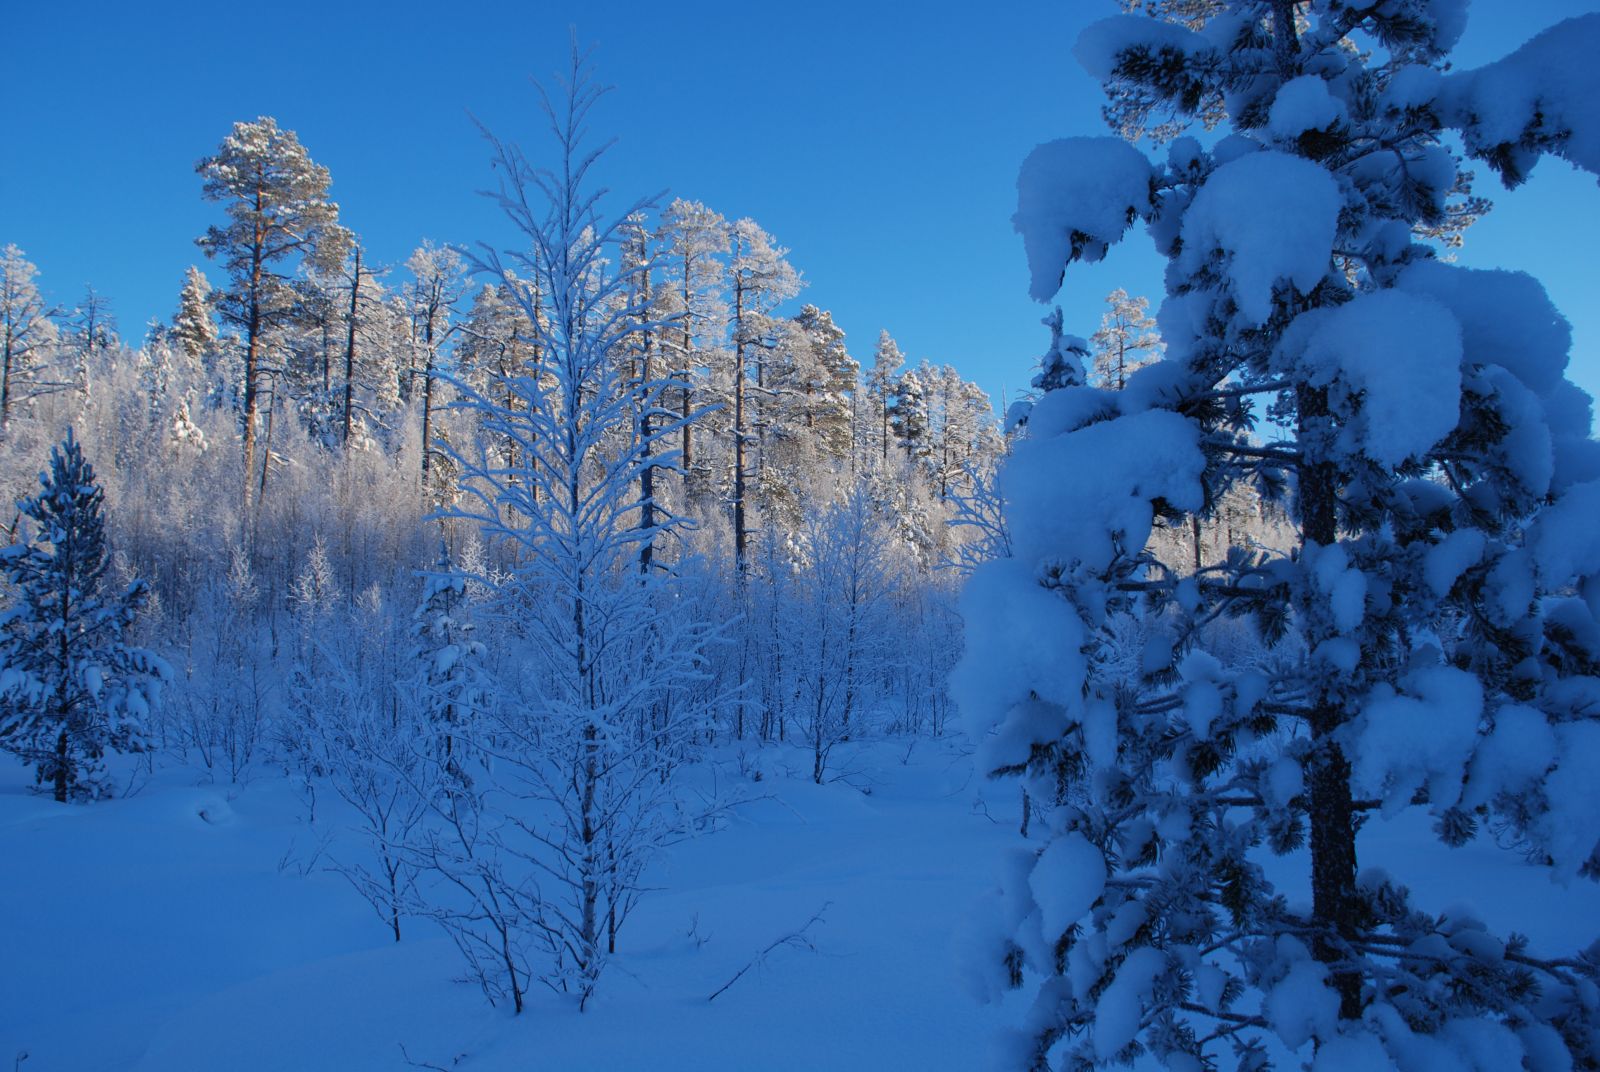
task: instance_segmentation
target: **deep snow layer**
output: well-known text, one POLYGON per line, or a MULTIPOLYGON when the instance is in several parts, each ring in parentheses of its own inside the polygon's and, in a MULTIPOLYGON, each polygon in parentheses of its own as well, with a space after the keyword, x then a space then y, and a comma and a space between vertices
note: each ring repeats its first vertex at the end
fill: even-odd
MULTIPOLYGON (((195 772, 169 769, 133 798, 82 807, 61 807, 25 791, 25 771, 0 763, 0 1068, 26 1050, 25 1072, 111 1070, 397 1069, 413 1061, 462 1070, 986 1068, 992 1033, 1021 1017, 1023 996, 999 1007, 977 1005, 959 975, 957 950, 974 905, 998 873, 1000 852, 1017 844, 1015 787, 974 778, 966 744, 958 739, 846 746, 839 765, 859 773, 821 788, 809 783, 809 757, 794 751, 751 752, 764 777, 753 783, 728 756, 716 776, 754 797, 722 831, 679 846, 648 878, 655 888, 629 923, 596 1002, 583 1015, 555 995, 540 994, 520 1019, 487 1006, 474 986, 451 981, 461 972, 453 947, 418 921, 400 944, 317 852, 337 849, 339 816, 326 792, 309 827, 304 799, 283 778, 264 773, 247 786, 193 786, 195 772), (706 999, 766 944, 801 925, 826 904, 823 922, 810 930, 817 951, 782 947, 713 1002, 706 999)), ((1590 942, 1600 915, 1600 891, 1586 882, 1563 888, 1485 840, 1453 852, 1430 841, 1421 815, 1388 825, 1374 820, 1362 834, 1363 862, 1384 865, 1436 908, 1469 901, 1496 927, 1524 930, 1537 948, 1553 951, 1590 942)), ((1278 866, 1292 898, 1304 889, 1278 866)))

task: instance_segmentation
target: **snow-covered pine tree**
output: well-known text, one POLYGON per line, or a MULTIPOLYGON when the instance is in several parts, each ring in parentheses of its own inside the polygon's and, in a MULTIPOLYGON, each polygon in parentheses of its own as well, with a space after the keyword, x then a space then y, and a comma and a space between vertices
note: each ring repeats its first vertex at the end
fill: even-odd
POLYGON ((414 346, 418 359, 409 374, 419 379, 421 418, 421 478, 426 490, 437 451, 433 444, 436 434, 435 413, 440 407, 438 384, 441 367, 441 348, 462 325, 451 322, 455 307, 465 291, 465 265, 459 252, 447 246, 441 247, 426 241, 411 254, 406 265, 413 279, 407 298, 414 346))
POLYGON ((905 358, 887 329, 882 329, 875 350, 873 367, 868 377, 868 390, 875 403, 879 419, 879 461, 885 463, 888 459, 889 447, 893 439, 891 422, 897 383, 905 358))
POLYGON ((66 345, 70 362, 72 386, 85 398, 89 393, 90 363, 118 342, 116 321, 109 300, 91 285, 87 285, 82 297, 66 321, 67 332, 66 345))
POLYGON ((143 750, 149 720, 170 671, 163 660, 122 640, 148 591, 141 580, 119 593, 106 592, 108 557, 100 487, 70 428, 63 443, 52 449, 49 472, 40 474, 40 493, 18 505, 35 530, 27 541, 0 550, 0 565, 15 593, 15 603, 0 615, 0 746, 34 767, 37 783, 49 786, 56 801, 92 799, 109 794, 103 760, 106 752, 143 750))
POLYGON ((1485 68, 1447 74, 1445 60, 1465 22, 1461 0, 1396 0, 1386 3, 1209 0, 1156 5, 1182 22, 1127 14, 1094 24, 1079 38, 1077 57, 1144 121, 1225 109, 1235 131, 1212 146, 1177 137, 1160 165, 1116 138, 1071 138, 1037 147, 1020 170, 1018 214, 1037 301, 1053 298, 1071 261, 1097 259, 1140 218, 1170 263, 1159 320, 1168 355, 1115 393, 1085 387, 1080 350, 1060 340, 1005 475, 1012 557, 979 567, 964 596, 968 641, 959 695, 996 771, 1017 772, 1045 811, 1046 847, 1019 855, 1007 878, 992 963, 996 985, 1043 980, 1009 1063, 1023 1069, 1100 1067, 1151 1052, 1170 1068, 1215 1068, 1228 1050, 1244 1070, 1299 1064, 1315 1046, 1314 1069, 1591 1068, 1600 1063, 1597 949, 1555 959, 1461 911, 1414 904, 1400 877, 1357 867, 1362 823, 1425 806, 1447 843, 1468 841, 1489 817, 1511 824, 1558 880, 1600 872, 1593 772, 1600 763, 1600 541, 1600 448, 1590 437, 1590 399, 1563 377, 1571 333, 1531 277, 1448 266, 1425 244, 1462 188, 1460 165, 1440 140, 1449 131, 1512 183, 1547 151, 1600 173, 1600 116, 1592 55, 1600 43, 1600 14, 1567 21, 1485 68), (1147 547, 1154 518, 1206 511, 1232 483, 1290 484, 1301 541, 1286 553, 1232 551, 1185 577, 1164 568, 1147 547), (1253 621, 1267 650, 1251 667, 1217 657, 1217 621, 1229 615, 1253 621), (1261 865, 1271 851, 1304 863, 1310 905, 1280 894, 1261 865), (1262 397, 1282 438, 1253 436, 1262 397), (1132 659, 1117 641, 1131 622, 1147 637, 1132 659))
POLYGON ((295 311, 295 292, 287 271, 300 264, 328 272, 340 265, 352 239, 338 221, 338 205, 327 197, 331 179, 327 169, 313 162, 293 131, 280 128, 272 117, 261 117, 253 122, 237 122, 216 153, 198 163, 205 200, 222 203, 228 218, 224 226, 212 226, 197 242, 208 256, 221 262, 229 277, 229 287, 217 294, 215 306, 224 321, 239 332, 243 343, 242 395, 244 475, 243 502, 248 506, 252 498, 258 409, 263 363, 269 360, 277 331, 295 311))
POLYGON ((929 393, 933 386, 936 372, 925 359, 919 367, 906 370, 895 382, 891 421, 897 443, 905 453, 906 460, 914 462, 926 458, 929 452, 929 393))
POLYGON ((726 273, 722 259, 729 249, 728 225, 724 217, 701 203, 676 198, 662 211, 657 236, 661 249, 660 282, 654 289, 653 318, 672 327, 660 340, 671 372, 678 378, 681 446, 680 463, 686 484, 696 465, 694 453, 694 423, 689 419, 696 406, 696 393, 708 361, 707 353, 710 339, 720 338, 727 311, 720 287, 726 273))
POLYGON ((1162 343, 1155 319, 1148 314, 1148 298, 1131 296, 1122 288, 1116 288, 1105 298, 1108 307, 1102 318, 1100 328, 1089 338, 1093 348, 1093 367, 1091 378, 1092 385, 1120 390, 1125 387, 1128 376, 1160 358, 1162 343))
POLYGON ((480 666, 485 651, 466 609, 467 578, 456 569, 444 544, 432 571, 424 575, 424 593, 414 616, 412 660, 415 670, 414 688, 409 691, 414 702, 420 706, 437 747, 439 766, 450 776, 470 787, 472 776, 468 769, 467 748, 477 735, 470 725, 485 704, 486 686, 480 666))
POLYGON ((799 273, 786 261, 787 249, 776 245, 773 239, 750 218, 743 218, 728 227, 730 296, 729 321, 732 352, 732 495, 735 567, 741 582, 747 567, 747 486, 750 479, 750 449, 758 437, 751 432, 751 421, 764 432, 768 423, 763 416, 771 409, 766 396, 773 386, 763 374, 765 353, 773 346, 772 314, 777 306, 800 291, 799 273), (750 383, 757 389, 753 400, 748 400, 750 383), (755 358, 755 375, 751 376, 750 363, 755 358))
POLYGON ((198 267, 191 265, 186 272, 184 284, 180 292, 178 311, 174 314, 169 341, 183 349, 193 363, 202 364, 210 359, 219 341, 219 334, 212 307, 212 291, 208 280, 198 267))

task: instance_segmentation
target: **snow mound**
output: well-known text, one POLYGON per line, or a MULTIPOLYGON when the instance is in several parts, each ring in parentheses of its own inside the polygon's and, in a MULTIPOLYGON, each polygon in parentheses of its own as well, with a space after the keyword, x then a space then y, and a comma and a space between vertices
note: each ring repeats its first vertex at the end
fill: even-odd
POLYGON ((1352 787, 1362 795, 1382 798, 1386 815, 1409 804, 1414 792, 1426 784, 1433 807, 1441 809, 1455 805, 1461 795, 1464 769, 1472 754, 1483 706, 1482 686, 1475 676, 1452 667, 1436 666, 1412 672, 1404 683, 1408 693, 1396 695, 1380 685, 1366 705, 1352 760, 1352 787))
POLYGON ((1336 1033, 1339 1008, 1339 996, 1327 986, 1327 968, 1314 960, 1304 959, 1292 964, 1286 976, 1270 989, 1263 1002, 1263 1010, 1274 1030, 1290 1049, 1298 1049, 1313 1038, 1330 1038, 1336 1033))
POLYGON ((1515 160, 1524 174, 1537 159, 1537 150, 1526 143, 1531 139, 1546 139, 1553 144, 1553 151, 1589 173, 1600 175, 1600 69, 1593 58, 1600 50, 1600 12, 1568 19, 1543 31, 1514 52, 1494 63, 1446 78, 1440 98, 1446 120, 1461 129, 1466 149, 1475 156, 1507 155, 1515 160))
POLYGON ((1103 893, 1105 885, 1105 861, 1101 852, 1078 832, 1073 831, 1052 840, 1039 856, 1029 876, 1029 885, 1041 914, 1041 922, 1047 937, 1054 939, 1086 915, 1103 893))
POLYGON ((1344 451, 1361 453, 1388 468, 1424 453, 1452 431, 1459 421, 1462 346, 1460 325, 1443 305, 1431 299, 1396 291, 1380 291, 1361 295, 1337 309, 1315 311, 1298 319, 1284 348, 1290 352, 1304 338, 1302 358, 1313 384, 1333 387, 1331 402, 1348 421, 1339 441, 1344 451))
POLYGON ((1180 25, 1151 18, 1132 15, 1121 15, 1098 20, 1087 27, 1080 33, 1073 50, 1074 56, 1085 71, 1099 81, 1106 81, 1112 78, 1120 57, 1126 50, 1142 48, 1177 59, 1187 60, 1214 48, 1206 38, 1180 25))
POLYGON ((1136 554, 1150 538, 1154 515, 1152 500, 1161 498, 1182 510, 1198 510, 1204 501, 1199 479, 1206 465, 1193 424, 1172 411, 1152 410, 1094 424, 1066 435, 1021 441, 1005 470, 1005 485, 1011 500, 1011 534, 1018 559, 1033 562, 1051 558, 1067 564, 1077 560, 1093 571, 1107 569, 1118 549, 1136 554))
POLYGON ((1219 252, 1227 258, 1224 270, 1242 319, 1258 326, 1271 316, 1274 285, 1287 280, 1303 295, 1313 289, 1328 271, 1342 198, 1335 179, 1321 166, 1288 154, 1267 150, 1247 154, 1218 167, 1196 195, 1184 218, 1179 270, 1187 274, 1198 272, 1219 252))
POLYGON ((1399 277, 1397 287, 1409 293, 1429 296, 1449 309, 1460 325, 1464 360, 1472 365, 1500 365, 1541 397, 1549 394, 1561 381, 1571 346, 1571 329, 1536 278, 1518 271, 1468 269, 1428 259, 1409 266, 1399 277))
POLYGON ((1151 165, 1144 155, 1121 139, 1106 137, 1075 137, 1052 141, 1036 147, 1023 162, 1018 178, 1018 205, 1012 226, 1022 237, 1031 275, 1030 294, 1036 301, 1048 301, 1060 288, 1065 267, 1074 260, 1098 261, 1110 245, 1121 239, 1134 218, 1150 212, 1151 165))
POLYGON ((986 755, 995 767, 1026 759, 1033 742, 1055 739, 1065 728, 1066 713, 1080 708, 1085 665, 1079 650, 1083 640, 1083 628, 1076 612, 1064 597, 1040 585, 1031 569, 1014 560, 1002 559, 983 565, 970 577, 962 596, 962 613, 971 630, 964 654, 951 674, 951 694, 975 742, 987 743, 986 755), (998 739, 988 743, 987 738, 998 731, 998 739))
POLYGON ((1306 131, 1326 129, 1347 118, 1348 113, 1344 104, 1329 93, 1328 83, 1317 75, 1304 75, 1287 81, 1278 91, 1269 112, 1268 129, 1278 138, 1292 141, 1306 131))

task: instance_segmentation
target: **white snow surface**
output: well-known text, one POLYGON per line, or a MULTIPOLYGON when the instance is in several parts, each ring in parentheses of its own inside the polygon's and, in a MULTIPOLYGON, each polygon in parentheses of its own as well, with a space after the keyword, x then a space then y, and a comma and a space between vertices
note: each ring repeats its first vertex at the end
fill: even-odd
MULTIPOLYGON (((317 824, 308 827, 301 798, 282 775, 263 770, 248 786, 194 787, 195 770, 169 770, 134 798, 66 808, 26 791, 28 771, 0 762, 0 963, 0 1057, 8 1070, 19 1051, 32 1055, 19 1068, 81 1072, 279 1072, 286 1069, 392 1072, 411 1060, 489 1072, 550 1068, 584 1072, 630 1069, 980 1068, 987 1065, 996 1033, 1021 1015, 1012 995, 992 1007, 973 1002, 955 960, 956 941, 1009 845, 1027 845, 1016 835, 1017 786, 975 777, 963 737, 908 744, 908 740, 848 746, 839 766, 872 773, 852 784, 813 785, 808 753, 783 747, 758 753, 764 780, 744 787, 759 800, 738 810, 727 828, 680 845, 647 875, 650 892, 622 931, 618 953, 587 1012, 538 987, 522 1017, 486 1005, 445 936, 424 921, 407 920, 400 944, 327 862, 361 844, 330 791, 318 799, 317 824), (782 948, 711 1003, 706 998, 765 946, 832 902, 810 935, 818 952, 782 948)), ((714 772, 724 785, 740 775, 726 753, 714 772)))
POLYGON ((1085 665, 1080 649, 1084 630, 1079 616, 1062 594, 1042 587, 1031 569, 1014 560, 1001 559, 982 565, 969 579, 962 593, 962 616, 971 628, 964 653, 951 677, 951 692, 971 736, 985 743, 985 754, 999 765, 1026 759, 1032 743, 1056 739, 1065 728, 1067 714, 1080 708, 1085 665))
POLYGON ((1335 309, 1313 311, 1296 320, 1283 344, 1286 353, 1298 349, 1312 383, 1333 387, 1331 402, 1348 419, 1339 439, 1340 448, 1351 453, 1360 452, 1384 466, 1393 468, 1412 456, 1420 456, 1457 427, 1460 407, 1462 346, 1460 326, 1446 307, 1433 299, 1393 290, 1366 293, 1335 309))
POLYGON ((1468 783, 1462 799, 1463 807, 1475 807, 1489 802, 1500 792, 1520 792, 1543 777, 1556 758, 1557 744, 1556 737, 1544 714, 1536 709, 1520 705, 1504 705, 1494 712, 1494 730, 1478 744, 1471 763, 1468 783))
POLYGON ((1426 259, 1406 267, 1395 284, 1400 290, 1429 297, 1447 307, 1460 325, 1464 361, 1476 365, 1501 365, 1542 398, 1550 393, 1562 379, 1571 346, 1571 327, 1552 303, 1540 281, 1523 272, 1493 269, 1471 269, 1426 259))
POLYGON ((1097 1003, 1093 1029, 1093 1041, 1096 1058, 1107 1061, 1134 1039, 1140 1024, 1144 1003, 1148 999, 1154 980, 1163 968, 1165 956, 1159 949, 1147 946, 1132 951, 1118 968, 1111 982, 1102 993, 1097 1003))
POLYGON ((1600 573, 1600 511, 1600 480, 1572 487, 1553 504, 1542 510, 1531 525, 1527 542, 1547 587, 1556 589, 1576 579, 1600 573))
POLYGON ((1473 150, 1516 144, 1538 117, 1538 131, 1561 139, 1555 152, 1591 174, 1600 174, 1600 66, 1593 59, 1600 51, 1600 12, 1565 20, 1545 30, 1499 61, 1445 78, 1441 94, 1444 116, 1453 125, 1464 125, 1464 142, 1473 150))
POLYGON ((1290 1049, 1298 1049, 1314 1038, 1325 1039, 1333 1037, 1337 1031, 1339 1003, 1338 995, 1327 986, 1327 968, 1317 961, 1306 959, 1294 962, 1285 977, 1272 986, 1263 1000, 1263 1011, 1274 1030, 1290 1049))
POLYGON ((1455 583, 1465 571, 1480 561, 1484 552, 1486 541, 1484 532, 1479 529, 1461 529, 1449 533, 1427 552, 1423 567, 1424 580, 1435 595, 1442 598, 1448 595, 1455 583))
POLYGON ((1125 552, 1136 553, 1149 539, 1153 523, 1152 500, 1160 496, 1184 511, 1200 509, 1203 495, 1199 479, 1206 465, 1193 424, 1172 411, 1151 410, 1097 423, 1065 435, 1025 439, 1018 444, 1003 473, 1010 501, 1009 519, 1014 550, 1019 560, 1032 563, 1047 559, 1069 563, 1077 559, 1094 571, 1106 568, 1114 556, 1117 535, 1125 552))
POLYGON ((1037 859, 1029 878, 1029 884, 1041 913, 1041 921, 1046 937, 1053 941, 1084 916, 1104 891, 1106 875, 1104 855, 1080 833, 1074 831, 1053 839, 1037 859))
POLYGON ((1292 141, 1306 131, 1326 129, 1348 117, 1347 107, 1329 92, 1327 80, 1315 75, 1304 75, 1288 81, 1279 88, 1269 112, 1268 128, 1276 137, 1292 141))
POLYGON ((1105 81, 1111 78, 1120 53, 1129 48, 1144 46, 1155 51, 1167 50, 1185 56, 1191 56, 1212 49, 1211 43, 1203 36, 1177 24, 1135 15, 1120 15, 1097 20, 1081 31, 1072 52, 1083 69, 1095 79, 1105 81))
POLYGON ((1559 761, 1543 786, 1550 805, 1543 831, 1558 879, 1570 880, 1600 845, 1600 776, 1600 724, 1590 721, 1567 723, 1556 727, 1559 761))
POLYGON ((1453 667, 1437 666, 1414 671, 1406 678, 1404 694, 1389 694, 1381 686, 1367 702, 1360 717, 1363 728, 1357 737, 1352 762, 1352 788, 1359 794, 1383 799, 1386 813, 1408 805, 1415 791, 1426 784, 1433 807, 1440 810, 1455 805, 1461 793, 1464 770, 1473 750, 1483 706, 1482 688, 1476 677, 1453 667))
POLYGON ((1224 273, 1243 319, 1253 325, 1264 324, 1271 314, 1273 286, 1288 281, 1302 294, 1311 291, 1328 271, 1342 198, 1335 179, 1324 169, 1304 159, 1268 149, 1245 154, 1217 168, 1199 190, 1184 217, 1182 232, 1184 247, 1177 264, 1180 271, 1193 274, 1219 252, 1225 256, 1224 273))
POLYGON ((1102 259, 1108 246, 1120 240, 1136 216, 1149 214, 1152 166, 1142 153, 1120 139, 1109 137, 1071 137, 1038 145, 1023 162, 1017 181, 1018 201, 1012 224, 1023 240, 1031 277, 1030 294, 1036 301, 1048 301, 1060 288, 1064 269, 1074 257, 1090 262, 1102 259))

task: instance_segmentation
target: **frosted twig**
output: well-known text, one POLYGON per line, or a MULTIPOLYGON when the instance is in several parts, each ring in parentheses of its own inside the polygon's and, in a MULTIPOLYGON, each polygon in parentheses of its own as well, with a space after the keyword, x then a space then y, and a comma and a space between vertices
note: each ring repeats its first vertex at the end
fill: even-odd
POLYGON ((708 997, 708 1003, 727 990, 752 968, 764 965, 770 955, 778 949, 784 947, 800 948, 812 952, 816 952, 816 946, 806 934, 814 925, 825 922, 824 913, 832 906, 830 900, 814 913, 800 928, 776 939, 760 951, 726 982, 708 997))

